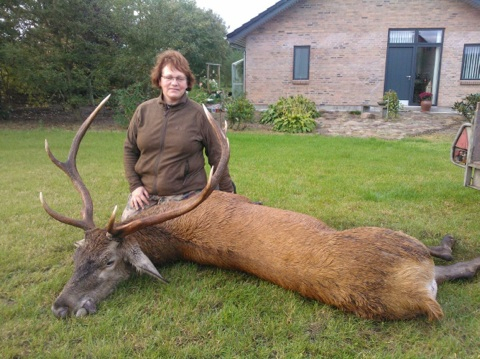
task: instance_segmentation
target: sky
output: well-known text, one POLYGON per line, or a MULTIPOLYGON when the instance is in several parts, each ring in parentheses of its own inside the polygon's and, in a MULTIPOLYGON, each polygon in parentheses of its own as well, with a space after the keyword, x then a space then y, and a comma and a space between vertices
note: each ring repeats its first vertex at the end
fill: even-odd
POLYGON ((228 28, 228 32, 232 32, 248 21, 280 0, 263 0, 243 1, 221 0, 196 0, 197 5, 199 8, 210 9, 224 20, 228 28))

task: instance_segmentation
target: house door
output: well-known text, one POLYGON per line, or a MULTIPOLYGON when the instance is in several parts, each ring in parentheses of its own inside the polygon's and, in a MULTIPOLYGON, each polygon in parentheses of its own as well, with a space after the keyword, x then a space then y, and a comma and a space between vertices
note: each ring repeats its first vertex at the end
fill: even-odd
POLYGON ((412 84, 414 79, 413 66, 413 61, 414 47, 393 47, 388 51, 387 62, 387 67, 385 83, 385 91, 393 90, 397 92, 398 99, 404 103, 408 104, 411 97, 412 89, 412 84))
POLYGON ((407 30, 390 30, 387 56, 385 82, 385 91, 392 90, 396 91, 399 99, 404 105, 419 105, 420 101, 419 94, 423 92, 431 92, 433 95, 432 101, 435 106, 437 102, 443 37, 443 29, 409 29, 407 30))

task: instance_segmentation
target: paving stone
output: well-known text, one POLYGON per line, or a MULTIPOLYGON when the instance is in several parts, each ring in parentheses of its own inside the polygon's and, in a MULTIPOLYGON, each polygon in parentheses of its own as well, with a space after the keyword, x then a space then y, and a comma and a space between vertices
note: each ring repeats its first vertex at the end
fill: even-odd
POLYGON ((322 135, 333 136, 364 137, 364 138, 373 137, 387 139, 401 139, 407 137, 417 136, 431 134, 440 132, 450 134, 454 136, 463 122, 465 122, 463 116, 453 113, 437 113, 433 112, 425 113, 418 111, 406 111, 400 113, 398 117, 393 119, 387 119, 379 118, 377 114, 371 114, 375 116, 360 115, 356 115, 344 112, 324 112, 321 117, 317 120, 317 133, 322 135))

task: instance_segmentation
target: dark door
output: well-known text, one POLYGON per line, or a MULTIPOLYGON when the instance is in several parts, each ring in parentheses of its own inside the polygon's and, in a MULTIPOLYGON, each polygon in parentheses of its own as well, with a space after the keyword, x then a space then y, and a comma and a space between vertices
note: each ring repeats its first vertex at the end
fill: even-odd
POLYGON ((423 92, 428 92, 433 94, 433 104, 436 105, 438 93, 440 74, 441 55, 443 43, 443 29, 389 29, 385 84, 384 91, 393 90, 396 92, 399 99, 403 104, 414 105, 420 105, 420 99, 419 95, 423 92))
POLYGON ((390 47, 388 50, 386 74, 385 91, 392 90, 397 91, 397 95, 400 101, 411 101, 410 96, 412 92, 412 83, 415 75, 413 71, 413 61, 414 47, 390 47))

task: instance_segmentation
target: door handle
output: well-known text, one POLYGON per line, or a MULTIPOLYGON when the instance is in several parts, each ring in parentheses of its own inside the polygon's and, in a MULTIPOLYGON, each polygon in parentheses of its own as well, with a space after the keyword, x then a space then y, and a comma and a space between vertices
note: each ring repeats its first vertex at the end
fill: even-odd
POLYGON ((411 76, 407 75, 406 77, 409 81, 411 78, 411 76))

